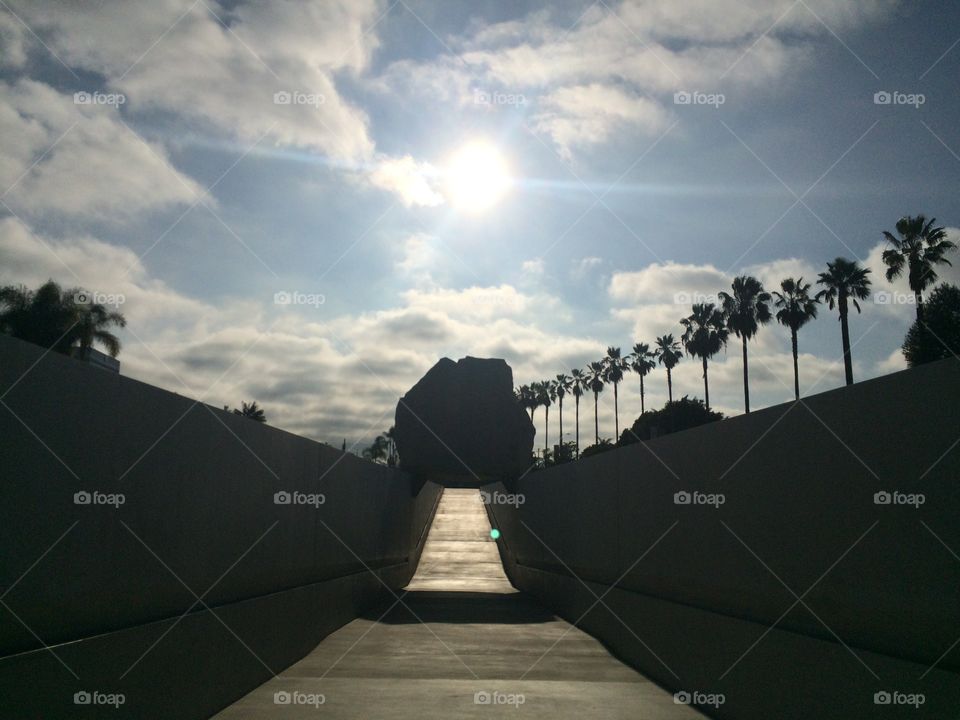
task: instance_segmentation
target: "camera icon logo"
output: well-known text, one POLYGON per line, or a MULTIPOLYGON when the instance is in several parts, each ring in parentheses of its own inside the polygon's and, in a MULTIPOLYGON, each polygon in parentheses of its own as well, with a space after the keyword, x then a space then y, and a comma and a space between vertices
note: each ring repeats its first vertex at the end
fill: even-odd
POLYGON ((490 95, 488 92, 478 89, 474 89, 474 103, 478 105, 491 105, 491 100, 490 95))
POLYGON ((688 105, 692 103, 692 93, 685 91, 681 91, 674 93, 674 103, 678 105, 688 105))
POLYGON ((880 505, 889 505, 892 501, 892 497, 890 493, 886 491, 880 491, 875 493, 873 497, 875 504, 880 505))
POLYGON ((674 703, 688 705, 691 701, 691 696, 689 692, 685 691, 680 691, 674 694, 674 703))
POLYGON ((289 505, 292 501, 292 497, 290 493, 286 491, 280 491, 274 494, 274 504, 281 505, 289 505))
POLYGON ((886 305, 891 304, 892 296, 891 292, 884 291, 880 291, 874 294, 874 303, 878 305, 886 305))
POLYGON ((92 701, 92 697, 90 693, 86 691, 80 691, 74 694, 73 699, 74 704, 81 705, 89 705, 92 701))
POLYGON ((92 103, 92 97, 90 93, 86 91, 78 91, 80 92, 75 92, 73 96, 75 104, 87 105, 92 103))
POLYGON ((680 505, 687 505, 691 503, 691 494, 686 491, 680 491, 674 494, 674 503, 680 505))
POLYGON ((484 691, 477 691, 474 696, 474 703, 480 705, 488 705, 492 703, 492 696, 490 692, 484 691))
POLYGON ((874 103, 877 105, 888 105, 892 103, 892 96, 890 92, 886 91, 877 91, 874 96, 874 103))
POLYGON ((892 696, 888 691, 880 691, 874 694, 874 703, 878 705, 886 705, 891 704, 892 696))
POLYGON ((274 294, 274 303, 278 305, 290 305, 292 301, 292 297, 290 293, 285 291, 281 291, 274 294))
POLYGON ((279 105, 290 105, 292 100, 291 92, 283 91, 278 92, 274 93, 273 100, 274 104, 279 105))
POLYGON ((75 493, 74 492, 73 500, 76 505, 89 505, 92 501, 92 497, 90 493, 86 491, 80 491, 75 493))
POLYGON ((84 290, 80 290, 74 294, 73 299, 76 304, 82 304, 84 305, 92 303, 92 294, 84 290))
POLYGON ((281 705, 289 705, 292 701, 292 697, 290 693, 286 691, 276 691, 273 696, 274 704, 281 705))

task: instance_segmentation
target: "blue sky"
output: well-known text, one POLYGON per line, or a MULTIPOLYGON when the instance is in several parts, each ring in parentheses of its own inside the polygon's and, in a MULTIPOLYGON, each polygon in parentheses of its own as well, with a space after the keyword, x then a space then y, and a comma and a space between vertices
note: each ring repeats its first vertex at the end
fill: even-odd
MULTIPOLYGON (((673 331, 690 306, 681 296, 715 294, 740 272, 754 272, 772 290, 784 276, 811 279, 839 254, 872 266, 877 291, 903 291, 881 278, 882 233, 906 213, 934 215, 957 239, 960 216, 959 8, 954 3, 826 0, 631 0, 623 2, 333 2, 170 2, 57 5, 13 1, 0 10, 0 187, 0 282, 40 283, 46 278, 124 297, 123 374, 220 405, 257 399, 275 425, 332 443, 365 441, 390 424, 396 399, 441 356, 502 356, 513 366, 517 383, 542 379, 599 358, 609 344, 624 347, 673 331), (509 189, 485 211, 470 211, 455 201, 450 158, 477 141, 502 159, 512 180, 509 189), (276 104, 277 91, 314 96, 308 104, 276 104), (316 297, 302 306, 275 303, 283 291, 316 297), (90 103, 76 102, 76 92, 100 93, 90 103), (713 104, 681 104, 686 92, 713 104), (875 103, 884 91, 905 102, 875 103)), ((898 349, 914 308, 869 302, 852 321, 856 378, 863 379, 903 368, 898 349)), ((791 399, 789 333, 771 324, 751 343, 752 401, 758 407, 791 399)), ((842 384, 839 327, 827 308, 801 335, 801 387, 814 393, 842 384)), ((711 400, 724 413, 742 410, 739 349, 733 344, 711 367, 711 400)), ((675 372, 675 392, 702 396, 699 364, 685 359, 675 372)), ((639 412, 638 381, 629 377, 621 391, 622 423, 639 412)), ((658 368, 647 383, 652 404, 665 401, 665 378, 658 368)), ((604 393, 601 434, 612 435, 612 396, 604 393)), ((478 195, 487 191, 477 168, 459 168, 478 195)), ((945 267, 941 277, 956 282, 959 271, 945 267)))

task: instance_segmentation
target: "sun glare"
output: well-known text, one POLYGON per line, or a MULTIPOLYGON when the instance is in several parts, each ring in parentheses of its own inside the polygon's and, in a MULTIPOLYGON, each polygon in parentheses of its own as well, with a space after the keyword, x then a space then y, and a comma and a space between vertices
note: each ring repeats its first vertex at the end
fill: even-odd
POLYGON ((444 169, 444 181, 446 194, 453 207, 468 213, 478 213, 488 209, 497 203, 509 189, 512 183, 506 161, 495 145, 486 141, 477 140, 464 145, 451 156, 444 169))

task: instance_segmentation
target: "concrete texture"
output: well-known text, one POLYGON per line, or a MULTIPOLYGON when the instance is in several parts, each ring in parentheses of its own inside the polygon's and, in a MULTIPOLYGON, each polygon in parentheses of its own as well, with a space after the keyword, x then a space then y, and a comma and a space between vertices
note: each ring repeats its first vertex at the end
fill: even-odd
POLYGON ((515 592, 504 576, 489 535, 490 527, 478 490, 445 489, 417 571, 409 586, 389 603, 333 633, 303 659, 216 716, 219 720, 319 717, 316 705, 278 705, 277 699, 323 697, 319 712, 329 718, 444 719, 454 717, 617 718, 645 720, 703 717, 689 706, 675 703, 672 696, 612 656, 598 641, 558 618, 524 594, 515 592))
POLYGON ((949 360, 898 373, 531 474, 510 491, 524 495, 522 506, 489 506, 488 511, 503 534, 499 545, 510 582, 604 641, 621 657, 668 688, 724 693, 727 703, 709 714, 724 718, 803 718, 952 717, 960 703, 960 605, 956 601, 960 577, 957 479, 960 475, 960 406, 944 399, 960 397, 960 362, 949 360), (873 703, 874 692, 924 693, 924 706, 880 707, 873 703), (720 506, 675 503, 675 492, 724 494, 720 506), (875 503, 875 493, 924 494, 920 506, 875 503))
POLYGON ((411 580, 441 488, 416 482, 406 473, 370 463, 330 447, 229 413, 0 334, 0 463, 4 480, 0 492, 0 589, 0 717, 81 717, 98 709, 72 705, 72 693, 83 688, 126 693, 129 702, 112 717, 202 718, 235 699, 302 656, 322 638, 411 580), (78 492, 124 497, 117 505, 74 502, 78 492), (307 503, 278 503, 276 495, 297 492, 307 503))

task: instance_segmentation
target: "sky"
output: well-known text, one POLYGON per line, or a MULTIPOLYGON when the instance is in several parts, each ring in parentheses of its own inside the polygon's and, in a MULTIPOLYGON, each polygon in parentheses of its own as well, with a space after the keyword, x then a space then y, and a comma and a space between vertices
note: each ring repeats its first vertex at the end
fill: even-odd
MULTIPOLYGON (((678 337, 692 301, 713 299, 737 274, 755 274, 770 291, 789 275, 813 282, 828 262, 841 255, 870 266, 877 296, 850 318, 855 378, 862 380, 905 368, 899 347, 914 315, 905 282, 886 283, 880 258, 884 236, 904 214, 934 217, 960 242, 960 6, 947 0, 654 0, 429 2, 417 0, 50 2, 2 0, 0 12, 0 284, 38 285, 49 278, 117 303, 129 323, 122 332, 121 374, 220 406, 257 400, 273 426, 333 444, 361 447, 392 424, 396 402, 440 357, 502 357, 512 366, 516 384, 545 379, 668 332, 678 337)), ((793 390, 789 331, 773 323, 750 342, 751 408, 788 402, 793 390)), ((838 316, 825 307, 800 334, 800 391, 809 395, 843 385, 838 316)), ((743 412, 740 349, 735 339, 710 365, 711 405, 728 415, 743 412)), ((700 363, 686 357, 674 371, 674 393, 703 397, 700 363)), ((639 379, 632 374, 620 386, 621 428, 639 414, 639 379)), ((646 379, 648 407, 666 402, 666 374, 659 367, 646 379)), ((600 403, 601 436, 613 436, 613 393, 604 391, 600 403)), ((941 279, 960 283, 960 265, 940 271, 941 279)), ((593 417, 589 402, 580 420, 586 436, 593 417)))

